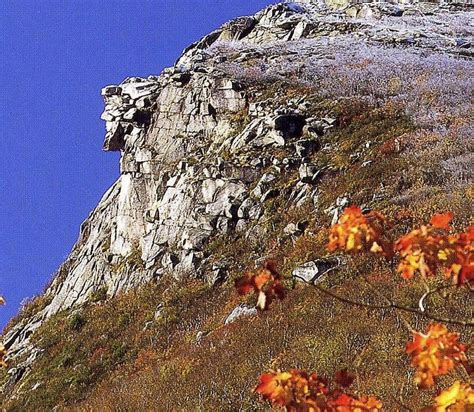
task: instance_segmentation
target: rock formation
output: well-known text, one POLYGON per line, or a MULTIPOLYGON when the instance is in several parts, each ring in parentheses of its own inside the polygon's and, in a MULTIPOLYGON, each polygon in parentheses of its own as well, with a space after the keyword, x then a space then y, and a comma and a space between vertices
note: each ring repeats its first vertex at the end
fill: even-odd
MULTIPOLYGON (((120 176, 81 226, 79 238, 66 261, 45 293, 47 304, 36 313, 13 326, 3 338, 12 358, 31 353, 26 362, 11 374, 17 381, 37 355, 29 343, 29 336, 47 319, 56 313, 85 303, 95 294, 102 291, 109 297, 162 276, 193 276, 205 279, 212 284, 226 278, 226 262, 211 263, 205 245, 216 236, 242 230, 248 237, 259 236, 265 231, 265 206, 274 198, 282 196, 295 204, 318 203, 318 182, 327 167, 311 162, 311 153, 328 148, 321 147, 320 138, 339 126, 329 109, 326 116, 314 117, 308 96, 287 96, 284 90, 268 90, 275 80, 285 78, 291 82, 309 84, 313 75, 304 69, 317 61, 332 67, 342 52, 349 56, 354 44, 372 54, 393 49, 400 57, 448 55, 457 61, 468 61, 472 56, 473 33, 463 22, 472 19, 472 12, 458 4, 420 3, 415 4, 333 1, 330 8, 321 2, 307 0, 270 6, 253 16, 237 18, 206 36, 186 49, 173 67, 165 69, 159 76, 126 78, 121 84, 108 86, 101 90, 106 105, 102 117, 106 126, 104 151, 121 151, 120 176), (296 180, 287 185, 282 183, 290 171, 295 171, 296 180)), ((284 232, 296 237, 305 230, 305 222, 296 222, 284 232)), ((314 264, 301 269, 302 277, 312 281, 319 271, 314 264)), ((348 200, 341 197, 328 212, 336 216, 348 200)))

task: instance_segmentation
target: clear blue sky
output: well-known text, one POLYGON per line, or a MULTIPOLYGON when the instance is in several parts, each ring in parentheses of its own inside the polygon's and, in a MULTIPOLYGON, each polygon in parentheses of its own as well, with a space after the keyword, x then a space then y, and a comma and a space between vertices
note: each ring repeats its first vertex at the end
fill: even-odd
POLYGON ((118 154, 101 152, 105 124, 99 119, 104 105, 99 93, 102 86, 119 82, 128 76, 145 76, 159 73, 164 67, 172 65, 183 48, 233 17, 252 13, 276 1, 262 0, 1 0, 0 6, 0 291, 7 299, 7 306, 0 309, 0 327, 16 312, 22 299, 39 293, 68 253, 77 238, 79 226, 106 190, 118 176, 118 154))

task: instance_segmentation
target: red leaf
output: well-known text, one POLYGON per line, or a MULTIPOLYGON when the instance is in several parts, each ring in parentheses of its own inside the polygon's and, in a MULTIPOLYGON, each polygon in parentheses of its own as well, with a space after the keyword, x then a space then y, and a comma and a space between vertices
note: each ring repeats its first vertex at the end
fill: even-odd
POLYGON ((335 376, 335 380, 337 384, 341 385, 343 387, 348 387, 353 383, 354 379, 352 375, 348 373, 347 369, 343 369, 343 370, 338 371, 335 376))
POLYGON ((449 212, 442 214, 437 214, 433 215, 430 221, 430 223, 434 228, 449 230, 450 228, 449 224, 450 222, 453 218, 453 213, 449 212))

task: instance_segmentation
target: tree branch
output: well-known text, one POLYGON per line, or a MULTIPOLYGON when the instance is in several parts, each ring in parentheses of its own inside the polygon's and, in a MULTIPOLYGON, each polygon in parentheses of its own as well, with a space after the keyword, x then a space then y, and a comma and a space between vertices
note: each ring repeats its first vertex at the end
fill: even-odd
POLYGON ((389 303, 384 305, 378 304, 369 304, 357 301, 347 298, 341 296, 320 286, 316 284, 312 284, 318 291, 331 297, 339 301, 350 304, 355 306, 364 307, 371 309, 376 309, 380 310, 385 309, 393 309, 400 310, 406 312, 417 314, 422 316, 439 322, 446 323, 455 324, 463 326, 474 327, 474 321, 466 321, 454 319, 438 317, 438 316, 431 314, 427 312, 421 312, 419 308, 407 307, 392 301, 388 298, 384 297, 389 303))
POLYGON ((426 308, 425 309, 424 303, 425 299, 431 295, 442 290, 447 289, 453 287, 457 287, 456 283, 451 285, 442 285, 432 290, 428 288, 427 292, 423 294, 419 301, 419 307, 421 312, 425 312, 426 308))

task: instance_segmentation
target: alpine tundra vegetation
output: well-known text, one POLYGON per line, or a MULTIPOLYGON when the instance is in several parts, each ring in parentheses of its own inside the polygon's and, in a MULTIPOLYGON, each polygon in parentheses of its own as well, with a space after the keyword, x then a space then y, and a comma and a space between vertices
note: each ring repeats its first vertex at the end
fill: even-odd
POLYGON ((149 78, 129 77, 119 84, 103 87, 105 134, 104 151, 120 151, 120 176, 81 226, 78 241, 43 293, 27 303, 4 330, 0 350, 0 401, 5 410, 158 410, 265 410, 271 407, 292 411, 463 410, 474 408, 474 390, 469 382, 472 366, 474 261, 473 200, 474 64, 473 8, 471 2, 363 2, 348 0, 307 0, 272 5, 252 16, 235 18, 187 48, 173 66, 149 78))

